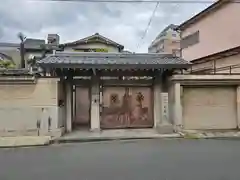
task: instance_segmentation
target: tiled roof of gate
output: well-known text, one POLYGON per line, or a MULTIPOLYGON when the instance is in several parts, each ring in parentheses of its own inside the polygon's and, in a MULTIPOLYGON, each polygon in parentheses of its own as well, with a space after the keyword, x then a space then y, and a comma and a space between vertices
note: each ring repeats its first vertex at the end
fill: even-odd
POLYGON ((85 65, 124 65, 128 66, 139 65, 152 65, 154 69, 156 67, 159 65, 189 65, 190 63, 186 61, 181 58, 168 54, 131 54, 111 53, 60 53, 58 54, 49 56, 43 59, 38 61, 37 63, 44 66, 49 65, 74 65, 78 66, 85 65))

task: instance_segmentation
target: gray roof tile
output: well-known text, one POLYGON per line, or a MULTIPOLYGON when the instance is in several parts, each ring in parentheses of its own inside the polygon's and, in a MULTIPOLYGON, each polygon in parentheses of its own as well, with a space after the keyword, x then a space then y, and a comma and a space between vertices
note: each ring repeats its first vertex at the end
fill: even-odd
POLYGON ((73 67, 79 66, 77 67, 79 67, 87 65, 90 67, 91 65, 96 66, 101 65, 105 65, 112 66, 110 65, 133 66, 137 66, 139 65, 144 66, 142 65, 152 66, 152 68, 158 68, 162 65, 188 65, 190 64, 186 61, 178 57, 175 57, 171 55, 167 54, 137 54, 105 53, 67 53, 69 54, 64 53, 60 53, 58 54, 49 56, 45 58, 38 61, 37 63, 43 66, 51 65, 53 66, 57 66, 62 65, 62 67, 65 65, 73 65, 73 67))

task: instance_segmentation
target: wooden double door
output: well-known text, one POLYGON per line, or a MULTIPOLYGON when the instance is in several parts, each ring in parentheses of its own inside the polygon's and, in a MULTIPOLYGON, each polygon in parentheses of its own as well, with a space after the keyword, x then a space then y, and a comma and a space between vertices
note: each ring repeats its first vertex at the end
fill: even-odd
POLYGON ((102 92, 101 120, 100 125, 102 129, 126 128, 142 128, 153 127, 154 123, 153 118, 153 110, 152 91, 151 87, 103 87, 102 92))
MULTIPOLYGON (((153 108, 152 87, 103 87, 100 93, 100 128, 103 129, 131 128, 147 128, 153 127, 154 123, 153 118, 153 108)), ((75 91, 75 117, 73 121, 73 128, 82 128, 86 127, 90 128, 90 118, 91 100, 90 87, 76 86, 75 91)))

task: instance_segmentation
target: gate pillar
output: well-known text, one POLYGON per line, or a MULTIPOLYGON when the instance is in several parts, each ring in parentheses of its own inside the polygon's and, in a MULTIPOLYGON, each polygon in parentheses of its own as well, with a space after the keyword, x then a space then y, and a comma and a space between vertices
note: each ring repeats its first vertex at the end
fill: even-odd
POLYGON ((170 122, 169 117, 169 107, 168 96, 168 92, 166 88, 163 86, 166 86, 166 84, 162 84, 161 77, 157 76, 155 79, 154 84, 154 126, 158 132, 162 134, 173 133, 173 126, 170 122))
POLYGON ((72 127, 73 111, 73 88, 72 83, 71 81, 67 81, 66 86, 66 116, 67 114, 66 123, 66 130, 67 132, 71 132, 72 131, 72 127))
POLYGON ((99 77, 95 76, 92 77, 91 92, 91 115, 90 113, 91 119, 91 131, 99 131, 100 129, 100 81, 99 77))
POLYGON ((153 95, 154 111, 154 128, 158 128, 156 127, 160 124, 161 118, 161 111, 160 113, 161 107, 161 80, 159 76, 157 76, 154 81, 153 90, 153 95))
POLYGON ((182 119, 182 104, 181 100, 182 98, 181 99, 182 93, 182 88, 180 83, 175 83, 173 84, 174 94, 174 99, 173 114, 174 119, 175 131, 181 131, 182 129, 183 124, 182 119))

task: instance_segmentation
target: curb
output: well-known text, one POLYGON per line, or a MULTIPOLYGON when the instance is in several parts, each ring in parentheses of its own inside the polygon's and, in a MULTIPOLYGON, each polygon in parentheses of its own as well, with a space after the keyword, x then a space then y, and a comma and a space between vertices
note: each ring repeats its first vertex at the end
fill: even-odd
POLYGON ((145 140, 150 139, 180 139, 185 140, 189 139, 196 140, 207 139, 224 140, 240 140, 240 137, 187 137, 181 136, 177 137, 177 136, 175 137, 115 137, 97 138, 87 138, 65 139, 54 139, 50 141, 49 145, 54 144, 58 144, 75 143, 80 143, 95 142, 99 142, 116 141, 133 140, 145 140))
POLYGON ((6 146, 0 146, 0 149, 4 149, 15 148, 19 148, 34 147, 42 147, 51 145, 51 141, 47 142, 49 143, 41 144, 27 145, 20 145, 6 146))
POLYGON ((191 134, 184 134, 181 136, 185 139, 209 139, 224 140, 240 140, 240 136, 209 136, 205 135, 191 134))
POLYGON ((13 148, 30 147, 34 147, 47 146, 51 144, 51 139, 53 139, 49 136, 36 137, 34 136, 17 136, 15 137, 0 137, 0 148, 13 148))
POLYGON ((222 140, 240 140, 240 137, 234 137, 230 136, 230 137, 219 136, 217 137, 203 137, 203 139, 209 139, 222 140))
POLYGON ((167 137, 168 136, 164 137, 101 137, 83 138, 64 139, 52 139, 47 142, 43 144, 26 145, 22 145, 4 146, 0 146, 0 149, 18 148, 33 147, 40 147, 49 146, 53 144, 58 144, 77 143, 98 142, 100 142, 117 141, 134 140, 145 140, 150 139, 148 140, 155 139, 178 139, 185 140, 189 139, 194 140, 208 139, 219 140, 236 140, 240 141, 240 137, 236 136, 235 137, 231 136, 227 137, 222 136, 208 137, 188 136, 181 135, 172 137, 171 136, 167 137))
POLYGON ((99 138, 85 138, 79 139, 81 138, 75 139, 58 139, 52 140, 52 143, 57 144, 72 143, 76 143, 93 142, 99 142, 116 141, 133 140, 139 140, 156 139, 181 139, 182 137, 178 136, 180 137, 175 136, 177 137, 111 137, 101 138, 103 137, 99 138))

